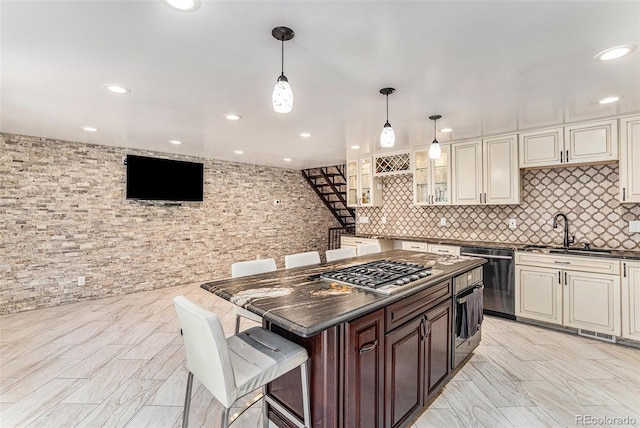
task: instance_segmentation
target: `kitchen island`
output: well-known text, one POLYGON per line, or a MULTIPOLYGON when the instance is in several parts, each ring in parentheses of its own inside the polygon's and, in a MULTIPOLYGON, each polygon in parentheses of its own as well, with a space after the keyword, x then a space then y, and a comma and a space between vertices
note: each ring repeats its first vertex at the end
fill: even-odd
MULTIPOLYGON (((446 383, 452 368, 452 291, 454 281, 483 264, 483 259, 394 250, 381 253, 299 268, 266 273, 242 278, 230 278, 203 284, 202 288, 262 316, 265 327, 305 347, 310 358, 311 413, 314 427, 389 426, 405 426, 423 411, 430 398, 446 383), (317 278, 324 272, 377 260, 432 266, 434 275, 398 288, 390 296, 317 278)), ((302 404, 299 372, 294 371, 270 383, 268 393, 297 414, 301 414, 302 404)), ((273 408, 268 415, 278 426, 288 426, 273 408)))

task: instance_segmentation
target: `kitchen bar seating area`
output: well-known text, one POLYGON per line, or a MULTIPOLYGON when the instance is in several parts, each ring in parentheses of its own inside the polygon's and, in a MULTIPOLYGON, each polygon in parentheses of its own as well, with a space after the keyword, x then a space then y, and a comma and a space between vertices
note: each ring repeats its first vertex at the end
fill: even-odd
MULTIPOLYGON (((3 388, 1 408, 3 426, 68 427, 140 427, 181 427, 187 375, 184 348, 172 299, 180 294, 217 314, 227 336, 234 333, 235 317, 232 304, 200 288, 199 284, 190 284, 2 316, 0 322, 15 326, 1 335, 3 388)), ((424 414, 410 424, 411 428, 466 426, 496 427, 575 426, 576 417, 630 416, 639 420, 637 401, 640 380, 637 369, 637 350, 495 317, 485 317, 481 342, 470 361, 450 380, 424 414)), ((194 427, 219 426, 223 409, 203 386, 194 381, 189 424, 194 427)), ((231 427, 261 427, 261 407, 255 404, 231 427)))

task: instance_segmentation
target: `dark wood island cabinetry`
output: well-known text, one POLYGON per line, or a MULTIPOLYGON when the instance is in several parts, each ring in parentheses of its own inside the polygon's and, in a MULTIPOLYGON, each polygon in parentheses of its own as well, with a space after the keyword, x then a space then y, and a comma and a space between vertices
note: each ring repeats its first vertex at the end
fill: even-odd
MULTIPOLYGON (((263 316, 265 327, 305 347, 310 357, 311 412, 314 427, 405 427, 422 412, 430 400, 446 382, 450 375, 452 340, 452 279, 482 264, 484 260, 478 259, 394 250, 369 256, 258 275, 243 279, 232 279, 203 284, 203 288, 263 316), (383 259, 404 261, 411 263, 431 263, 440 273, 429 280, 394 295, 381 295, 369 291, 312 280, 320 272, 354 264, 383 259)), ((267 393, 298 414, 301 415, 302 406, 299 371, 293 371, 271 383, 267 393)), ((290 426, 271 408, 269 418, 281 428, 290 426)))

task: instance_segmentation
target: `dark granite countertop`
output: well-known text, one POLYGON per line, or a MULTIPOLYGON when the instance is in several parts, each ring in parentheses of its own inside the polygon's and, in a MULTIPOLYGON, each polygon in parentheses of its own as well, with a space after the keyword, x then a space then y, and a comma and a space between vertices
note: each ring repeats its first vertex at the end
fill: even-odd
POLYGON ((406 297, 485 263, 482 258, 446 256, 402 250, 393 250, 375 254, 298 268, 281 270, 246 277, 222 279, 202 284, 201 288, 258 314, 275 324, 302 337, 309 337, 328 328, 353 319, 406 297), (443 273, 431 277, 417 285, 409 285, 404 289, 394 294, 386 296, 369 291, 319 280, 309 280, 310 276, 326 271, 382 259, 429 265, 443 273))
POLYGON ((640 260, 640 249, 636 251, 611 249, 599 248, 592 252, 578 250, 579 247, 573 247, 563 253, 559 247, 549 246, 538 246, 528 243, 516 243, 481 241, 473 241, 455 240, 438 238, 414 236, 374 235, 366 234, 357 234, 356 236, 364 238, 375 238, 393 240, 419 242, 425 242, 435 244, 452 245, 470 247, 479 247, 520 251, 526 251, 542 253, 577 256, 618 258, 621 259, 640 260), (604 250, 605 252, 599 251, 604 250))

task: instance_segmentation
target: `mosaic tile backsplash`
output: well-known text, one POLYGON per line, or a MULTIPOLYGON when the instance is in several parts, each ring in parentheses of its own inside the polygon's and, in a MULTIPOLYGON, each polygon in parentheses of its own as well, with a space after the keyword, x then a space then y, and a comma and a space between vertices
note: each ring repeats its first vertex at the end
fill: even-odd
POLYGON ((618 164, 532 170, 521 170, 522 201, 520 205, 478 206, 414 206, 412 200, 412 178, 410 174, 383 178, 383 203, 381 207, 357 208, 357 215, 369 217, 369 223, 357 225, 357 233, 412 237, 410 236, 463 240, 554 245, 562 245, 563 225, 561 221, 557 230, 552 227, 553 216, 559 212, 566 214, 569 220, 569 233, 575 235, 577 244, 588 242, 594 247, 631 250, 640 250, 640 233, 629 233, 628 220, 640 220, 640 204, 621 204, 618 199, 618 164), (517 228, 511 231, 508 226, 508 219, 517 219, 517 228), (439 226, 440 218, 446 218, 447 226, 439 226), (386 224, 380 223, 383 216, 388 220, 386 224))

